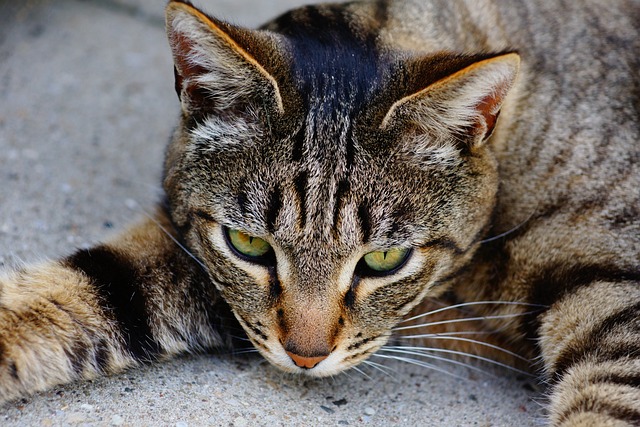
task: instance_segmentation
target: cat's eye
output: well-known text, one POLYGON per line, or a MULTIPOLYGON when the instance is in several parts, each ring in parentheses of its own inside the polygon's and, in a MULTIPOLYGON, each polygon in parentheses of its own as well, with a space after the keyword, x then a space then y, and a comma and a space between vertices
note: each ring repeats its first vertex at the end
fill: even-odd
POLYGON ((378 276, 388 275, 393 273, 403 266, 409 257, 410 249, 402 248, 395 248, 382 251, 375 251, 365 254, 360 263, 360 268, 365 275, 378 276))
POLYGON ((268 259, 272 253, 272 248, 270 244, 263 239, 248 234, 238 230, 226 228, 225 233, 229 246, 233 249, 235 253, 248 260, 263 263, 268 259))

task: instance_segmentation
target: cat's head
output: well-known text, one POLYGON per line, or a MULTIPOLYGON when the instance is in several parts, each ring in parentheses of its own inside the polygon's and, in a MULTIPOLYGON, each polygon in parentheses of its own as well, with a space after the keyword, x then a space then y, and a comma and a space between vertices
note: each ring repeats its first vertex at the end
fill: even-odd
POLYGON ((174 1, 167 6, 167 30, 175 62, 176 87, 182 106, 182 120, 167 153, 165 182, 172 218, 190 249, 202 260, 210 275, 258 350, 270 361, 284 370, 319 376, 330 375, 358 364, 387 341, 392 326, 426 296, 440 293, 444 283, 470 259, 491 216, 497 189, 497 165, 487 142, 502 103, 515 78, 519 60, 516 54, 469 56, 441 53, 421 58, 377 46, 375 18, 364 11, 352 16, 334 6, 304 9, 283 16, 262 31, 243 30, 207 16, 186 2, 174 1))

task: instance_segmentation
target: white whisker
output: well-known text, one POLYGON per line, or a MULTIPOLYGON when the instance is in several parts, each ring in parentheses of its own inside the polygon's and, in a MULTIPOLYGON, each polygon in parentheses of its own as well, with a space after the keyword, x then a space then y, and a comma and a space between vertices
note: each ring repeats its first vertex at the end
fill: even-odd
POLYGON ((372 380, 370 379, 373 379, 361 369, 356 366, 355 366, 351 368, 368 379, 372 380))
MULTIPOLYGON (((385 351, 434 358, 438 357, 428 353, 431 352, 436 352, 450 354, 472 358, 517 372, 521 374, 533 377, 533 375, 527 372, 503 363, 484 357, 470 353, 446 349, 397 346, 392 346, 390 347, 383 347, 380 351, 385 351)), ((444 359, 448 361, 452 359, 444 359)))
POLYGON ((446 340, 456 341, 467 342, 483 346, 497 350, 514 357, 527 362, 531 360, 506 349, 496 345, 481 341, 467 338, 461 337, 446 336, 445 334, 425 334, 423 335, 419 335, 401 336, 398 338, 407 339, 417 339, 424 338, 446 340))
POLYGON ((530 314, 536 313, 536 311, 530 311, 528 312, 518 313, 512 314, 496 315, 482 316, 466 318, 459 318, 455 319, 424 323, 424 324, 406 326, 393 328, 392 330, 396 331, 414 329, 425 327, 429 327, 439 325, 449 324, 472 321, 477 321, 493 319, 505 319, 514 318, 530 314))
POLYGON ((465 380, 463 379, 467 379, 459 375, 457 375, 445 369, 443 369, 435 365, 424 362, 419 360, 398 356, 385 355, 377 353, 375 353, 371 356, 378 357, 388 359, 396 360, 426 368, 449 375, 456 378, 465 380))
POLYGON ((361 363, 371 367, 376 370, 393 379, 396 379, 391 374, 393 371, 389 368, 383 365, 369 360, 366 360, 361 363))
POLYGON ((496 332, 496 330, 489 331, 456 331, 437 333, 430 333, 418 335, 395 335, 394 337, 398 338, 413 337, 419 337, 426 338, 438 336, 448 336, 471 335, 487 335, 492 334, 496 332))
POLYGON ((484 374, 489 376, 496 377, 496 375, 490 373, 484 370, 477 366, 472 365, 458 360, 448 358, 427 353, 416 352, 395 350, 389 348, 383 347, 380 351, 386 350, 390 352, 395 352, 410 355, 425 357, 430 359, 448 363, 464 367, 468 369, 476 371, 484 374))
MULTIPOLYGON (((207 268, 204 263, 203 263, 193 254, 184 246, 150 214, 145 211, 142 207, 138 206, 139 211, 156 225, 180 248, 191 258, 198 264, 202 267, 205 272, 208 272, 207 268)), ((131 209, 134 209, 130 206, 127 206, 131 209)))
MULTIPOLYGON (((354 377, 351 371, 349 370, 344 370, 346 371, 342 371, 342 375, 343 374, 348 377, 350 378, 348 379, 353 379, 354 377)), ((333 382, 333 376, 331 376, 327 378, 331 378, 333 382)))
POLYGON ((453 309, 466 307, 480 305, 512 305, 532 307, 538 307, 543 308, 547 307, 543 305, 527 303, 511 301, 477 301, 471 302, 462 303, 451 305, 424 313, 405 319, 399 322, 399 324, 404 323, 418 319, 424 317, 436 314, 442 312, 453 309))
POLYGON ((497 240, 510 234, 511 234, 519 229, 527 223, 533 216, 535 212, 535 209, 526 219, 516 226, 509 230, 493 237, 488 238, 480 241, 480 244, 483 244, 491 242, 497 240))

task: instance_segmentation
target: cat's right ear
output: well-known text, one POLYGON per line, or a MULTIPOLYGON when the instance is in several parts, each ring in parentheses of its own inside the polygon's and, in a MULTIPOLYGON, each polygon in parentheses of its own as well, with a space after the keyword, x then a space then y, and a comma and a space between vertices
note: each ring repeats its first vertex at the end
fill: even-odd
POLYGON ((254 103, 277 114, 283 114, 284 108, 277 81, 263 66, 252 52, 262 53, 263 57, 272 58, 277 55, 274 40, 265 34, 239 28, 214 19, 206 15, 187 2, 174 0, 169 2, 166 8, 166 29, 174 60, 175 85, 183 110, 186 114, 196 114, 203 112, 233 110, 241 109, 250 103, 254 103))
POLYGON ((431 152, 439 150, 443 152, 447 145, 461 145, 466 149, 480 148, 491 135, 497 121, 499 113, 508 93, 515 83, 521 58, 515 53, 469 56, 443 54, 418 63, 417 74, 427 75, 432 80, 423 88, 419 86, 417 90, 394 103, 382 121, 381 129, 389 128, 395 125, 410 124, 416 129, 418 146, 414 147, 416 152, 431 152))

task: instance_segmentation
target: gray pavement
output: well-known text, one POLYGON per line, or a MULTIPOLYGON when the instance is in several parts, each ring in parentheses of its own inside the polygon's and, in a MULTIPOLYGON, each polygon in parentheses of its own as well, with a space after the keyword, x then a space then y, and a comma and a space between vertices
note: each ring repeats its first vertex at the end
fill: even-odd
MULTIPOLYGON (((173 88, 172 67, 163 28, 163 0, 27 0, 19 1, 0 0, 0 269, 54 257, 101 240, 151 209, 160 192, 159 179, 164 147, 177 118, 178 104, 173 88)), ((66 386, 0 406, 0 426, 123 425, 178 426, 327 425, 523 426, 540 424, 541 412, 531 390, 535 382, 504 371, 482 366, 491 376, 446 363, 438 365, 456 376, 396 362, 385 364, 384 372, 365 368, 365 374, 353 371, 328 379, 315 380, 281 374, 257 356, 208 355, 192 356, 123 373, 116 376, 66 386)), ((277 13, 303 2, 294 0, 200 0, 208 11, 237 23, 254 26, 277 13)))

